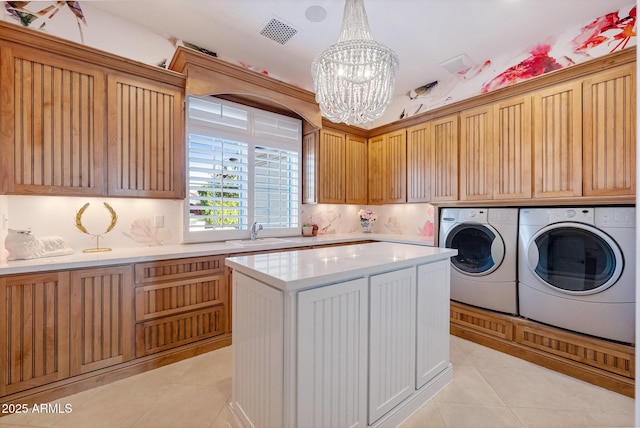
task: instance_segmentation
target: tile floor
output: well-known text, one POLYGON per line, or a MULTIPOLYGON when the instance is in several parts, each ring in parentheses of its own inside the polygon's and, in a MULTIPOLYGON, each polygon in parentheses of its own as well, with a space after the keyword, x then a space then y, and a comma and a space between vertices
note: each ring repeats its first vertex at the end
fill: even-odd
MULTIPOLYGON (((566 376, 462 339, 451 336, 451 360, 454 366, 454 380, 431 401, 424 406, 403 424, 401 428, 523 427, 558 428, 577 427, 633 427, 634 400, 630 398, 566 376)), ((71 404, 73 412, 65 414, 16 414, 0 418, 0 428, 49 427, 89 428, 108 427, 119 428, 164 427, 215 428, 227 426, 227 406, 231 393, 231 348, 227 347, 206 354, 58 400, 57 403, 71 404)))

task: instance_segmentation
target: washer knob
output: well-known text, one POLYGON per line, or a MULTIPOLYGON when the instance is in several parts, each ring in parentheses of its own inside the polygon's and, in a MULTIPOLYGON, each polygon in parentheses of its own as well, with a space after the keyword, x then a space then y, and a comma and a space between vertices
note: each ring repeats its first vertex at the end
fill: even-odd
POLYGON ((565 211, 565 217, 570 218, 571 218, 575 217, 576 213, 575 210, 570 210, 572 209, 565 211))

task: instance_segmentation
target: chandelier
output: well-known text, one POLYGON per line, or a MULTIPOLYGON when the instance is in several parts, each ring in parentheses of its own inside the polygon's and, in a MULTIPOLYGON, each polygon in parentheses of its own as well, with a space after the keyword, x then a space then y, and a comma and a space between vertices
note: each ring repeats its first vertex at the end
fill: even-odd
POLYGON ((342 122, 352 125, 365 123, 381 117, 392 98, 396 73, 398 68, 398 58, 395 52, 373 39, 369 27, 363 0, 346 0, 341 32, 337 43, 331 46, 317 56, 312 63, 312 73, 316 98, 323 116, 334 122, 342 122))

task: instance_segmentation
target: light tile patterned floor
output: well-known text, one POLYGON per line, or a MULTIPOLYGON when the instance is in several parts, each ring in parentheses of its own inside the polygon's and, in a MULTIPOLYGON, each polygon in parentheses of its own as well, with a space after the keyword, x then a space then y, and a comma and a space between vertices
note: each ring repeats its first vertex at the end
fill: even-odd
MULTIPOLYGON (((401 428, 418 428, 509 427, 571 428, 582 427, 633 427, 634 399, 606 390, 456 337, 451 336, 451 360, 454 365, 454 381, 403 424, 401 428)), ((64 398, 56 402, 72 405, 72 412, 67 414, 39 414, 13 415, 0 418, 0 428, 24 427, 115 428, 167 427, 214 428, 227 427, 227 406, 231 393, 231 348, 228 347, 123 380, 64 398)))

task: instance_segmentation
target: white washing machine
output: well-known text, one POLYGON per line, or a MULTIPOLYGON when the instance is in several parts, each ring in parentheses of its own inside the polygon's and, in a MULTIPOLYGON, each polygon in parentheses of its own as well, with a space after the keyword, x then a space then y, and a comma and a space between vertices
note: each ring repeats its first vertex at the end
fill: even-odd
POLYGON ((547 324, 598 337, 628 343, 635 343, 635 207, 573 207, 569 208, 524 208, 520 210, 519 231, 519 306, 521 316, 547 324))
POLYGON ((458 249, 458 255, 451 259, 451 299, 460 302, 483 308, 511 314, 517 314, 517 258, 518 208, 448 208, 441 211, 440 219, 439 246, 458 249))

